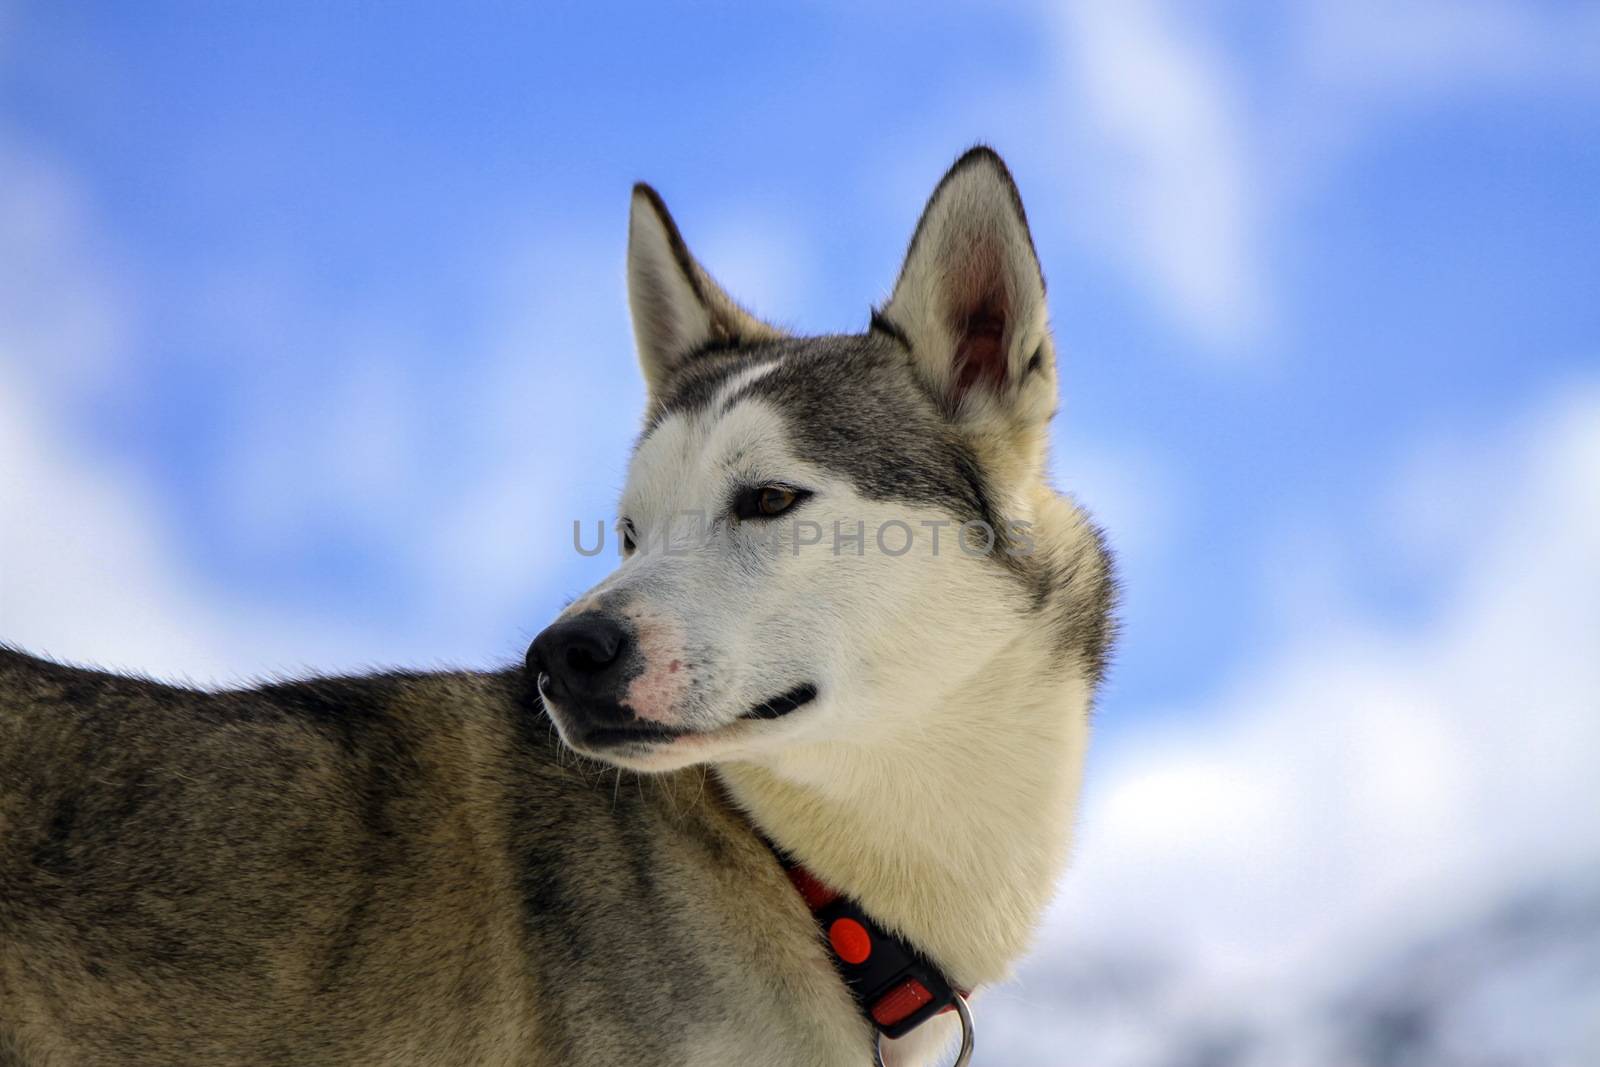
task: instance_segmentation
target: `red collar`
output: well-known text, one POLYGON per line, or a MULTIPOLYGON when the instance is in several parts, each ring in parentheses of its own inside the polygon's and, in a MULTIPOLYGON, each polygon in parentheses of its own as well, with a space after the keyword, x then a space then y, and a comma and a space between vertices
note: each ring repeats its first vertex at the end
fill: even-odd
POLYGON ((857 903, 822 882, 800 863, 774 846, 774 851, 789 878, 825 934, 837 968, 861 1008, 879 1032, 890 1038, 898 1038, 937 1014, 953 1009, 958 992, 963 998, 967 992, 958 990, 931 961, 902 939, 877 924, 857 903))

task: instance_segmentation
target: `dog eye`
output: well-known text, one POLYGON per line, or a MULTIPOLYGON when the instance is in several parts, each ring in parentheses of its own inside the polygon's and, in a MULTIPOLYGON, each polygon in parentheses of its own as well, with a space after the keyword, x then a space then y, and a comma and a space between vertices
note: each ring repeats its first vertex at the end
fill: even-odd
POLYGON ((743 490, 735 497, 733 513, 740 519, 766 519, 778 517, 791 510, 811 495, 809 491, 782 485, 767 485, 743 490))
POLYGON ((772 486, 759 489, 757 500, 757 510, 763 516, 770 517, 779 516, 797 503, 797 493, 786 488, 772 486))
POLYGON ((621 538, 624 554, 632 555, 636 550, 635 530, 631 520, 624 518, 619 521, 618 527, 621 538))

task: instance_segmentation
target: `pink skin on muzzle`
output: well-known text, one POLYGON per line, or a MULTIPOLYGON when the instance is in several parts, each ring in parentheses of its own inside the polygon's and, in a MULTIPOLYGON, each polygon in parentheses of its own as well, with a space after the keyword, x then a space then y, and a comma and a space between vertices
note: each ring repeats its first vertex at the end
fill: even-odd
POLYGON ((645 670, 631 681, 621 700, 638 718, 665 726, 677 726, 675 711, 689 688, 691 664, 685 661, 685 642, 681 628, 670 620, 631 607, 622 614, 633 623, 639 654, 645 665, 645 670))

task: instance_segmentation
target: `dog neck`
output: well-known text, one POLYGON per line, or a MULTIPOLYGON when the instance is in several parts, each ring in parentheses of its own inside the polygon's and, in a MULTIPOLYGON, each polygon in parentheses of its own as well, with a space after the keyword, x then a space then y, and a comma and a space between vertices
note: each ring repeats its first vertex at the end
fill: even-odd
POLYGON ((946 698, 909 719, 900 735, 792 746, 755 761, 730 762, 716 768, 732 798, 764 833, 824 882, 855 899, 877 921, 906 938, 959 985, 969 989, 1001 979, 1025 950, 1064 864, 1087 738, 1088 686, 1075 670, 1043 681, 1037 675, 1039 634, 1020 636, 946 698))

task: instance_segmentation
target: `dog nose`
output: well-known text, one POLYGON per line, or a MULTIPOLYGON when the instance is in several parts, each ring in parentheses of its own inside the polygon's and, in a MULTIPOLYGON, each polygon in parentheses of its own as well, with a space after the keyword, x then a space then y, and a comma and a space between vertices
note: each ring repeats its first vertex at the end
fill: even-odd
POLYGON ((590 697, 608 695, 617 684, 628 643, 627 633, 620 623, 599 612, 590 612, 551 625, 538 635, 530 647, 527 658, 529 669, 547 674, 555 697, 590 697))

